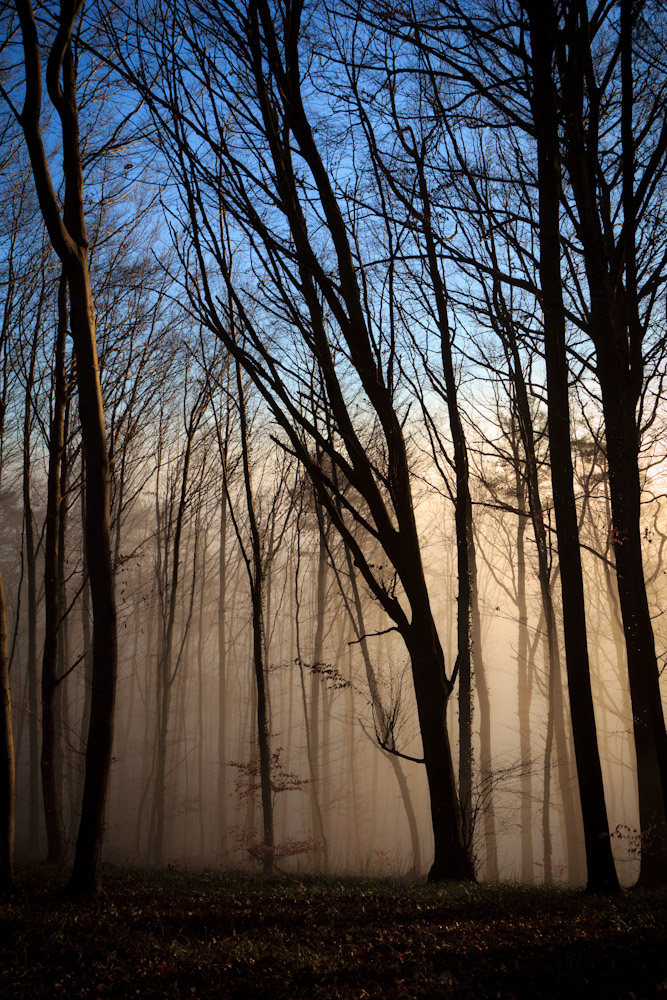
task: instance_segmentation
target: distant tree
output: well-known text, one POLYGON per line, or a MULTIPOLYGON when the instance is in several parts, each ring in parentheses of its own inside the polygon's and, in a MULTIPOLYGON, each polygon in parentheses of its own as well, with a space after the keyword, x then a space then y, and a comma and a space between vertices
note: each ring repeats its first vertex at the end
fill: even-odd
POLYGON ((170 446, 165 415, 161 416, 156 496, 155 567, 155 583, 160 599, 159 631, 157 657, 157 717, 155 749, 156 758, 152 833, 149 851, 150 861, 159 866, 164 866, 165 852, 167 741, 174 684, 183 666, 186 640, 189 634, 194 606, 194 585, 186 599, 186 613, 179 644, 176 640, 176 615, 181 599, 185 530, 191 504, 195 474, 202 471, 194 466, 197 456, 197 434, 203 419, 206 403, 206 387, 203 381, 193 380, 186 363, 182 391, 182 426, 178 426, 174 435, 176 444, 181 446, 175 453, 170 446), (167 467, 166 484, 162 488, 161 465, 167 467))

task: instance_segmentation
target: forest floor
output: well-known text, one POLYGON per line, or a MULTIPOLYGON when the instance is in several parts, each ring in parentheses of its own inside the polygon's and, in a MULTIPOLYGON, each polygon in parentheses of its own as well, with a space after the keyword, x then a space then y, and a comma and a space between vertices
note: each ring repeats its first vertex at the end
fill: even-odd
POLYGON ((392 880, 299 876, 260 877, 245 873, 140 870, 107 866, 104 872, 104 895, 96 905, 76 903, 62 895, 63 873, 35 865, 17 870, 18 893, 0 904, 0 997, 9 998, 248 998, 283 1000, 331 998, 554 998, 626 998, 667 997, 667 892, 628 891, 613 900, 578 891, 513 885, 433 886, 392 880))

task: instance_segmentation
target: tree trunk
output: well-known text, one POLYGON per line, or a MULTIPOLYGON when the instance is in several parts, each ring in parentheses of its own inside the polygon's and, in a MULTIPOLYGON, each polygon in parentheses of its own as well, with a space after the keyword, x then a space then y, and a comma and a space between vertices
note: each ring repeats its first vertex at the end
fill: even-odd
MULTIPOLYGON (((570 38, 567 60, 559 62, 565 115, 568 119, 566 161, 578 218, 576 222, 588 284, 590 304, 588 331, 595 347, 604 418, 617 580, 626 645, 637 759, 642 850, 641 882, 667 881, 667 743, 653 630, 648 606, 641 549, 638 405, 643 388, 644 368, 643 345, 644 330, 640 319, 636 264, 637 199, 635 191, 635 137, 633 133, 633 10, 628 0, 620 2, 621 81, 620 94, 621 153, 623 226, 617 244, 610 237, 607 215, 608 191, 599 192, 599 114, 591 115, 583 102, 593 56, 587 7, 582 0, 574 0, 565 7, 570 38)), ((667 137, 664 131, 641 182, 650 185, 663 169, 667 137)))
POLYGON ((485 877, 487 881, 495 881, 498 877, 498 858, 495 816, 495 799, 492 749, 491 738, 491 703, 485 665, 482 654, 482 634, 477 585, 477 571, 474 547, 471 551, 471 577, 473 584, 471 599, 472 625, 472 658, 476 691, 479 704, 480 730, 480 770, 479 781, 480 785, 479 800, 482 811, 486 865, 485 877))
POLYGON ((57 865, 64 855, 64 834, 57 776, 57 733, 55 724, 56 694, 60 682, 57 675, 59 634, 64 607, 61 603, 62 584, 61 541, 61 519, 62 513, 61 474, 65 445, 65 410, 66 404, 65 359, 67 320, 67 281, 63 270, 61 275, 58 293, 58 321, 54 360, 54 378, 53 409, 50 429, 46 524, 44 559, 45 591, 45 627, 41 682, 42 700, 42 740, 41 763, 42 789, 47 839, 47 861, 57 865))
POLYGON ((512 381, 515 393, 515 409, 525 456, 525 477, 530 514, 538 557, 538 578, 545 626, 547 654, 545 660, 548 677, 548 732, 544 763, 543 824, 545 847, 545 871, 551 871, 551 838, 549 812, 552 756, 552 742, 555 736, 560 789, 563 805, 566 836, 566 851, 569 876, 577 881, 577 861, 578 853, 575 822, 574 799, 571 784, 568 752, 565 729, 558 633, 551 584, 551 559, 538 471, 539 466, 535 440, 535 431, 517 341, 513 330, 508 327, 505 332, 508 352, 511 359, 512 381))
POLYGON ((7 639, 6 606, 2 576, 0 572, 0 698, 2 702, 0 706, 0 895, 13 891, 13 863, 15 820, 15 765, 7 639))
MULTIPOLYGON (((396 750, 395 742, 389 728, 387 709, 382 702, 375 672, 370 656, 366 635, 366 628, 363 609, 354 565, 349 548, 345 545, 346 562, 352 593, 355 616, 352 621, 361 650, 376 726, 379 730, 382 738, 390 741, 387 750, 396 750)), ((394 753, 389 752, 389 759, 398 783, 410 833, 412 853, 412 877, 416 879, 420 878, 422 866, 421 853, 418 829, 409 786, 398 758, 394 753)))
POLYGON ((416 613, 405 640, 410 656, 430 795, 431 815, 434 837, 434 860, 428 874, 429 881, 458 880, 474 880, 474 869, 464 842, 462 820, 452 763, 451 752, 446 724, 446 712, 449 693, 445 676, 444 657, 431 617, 416 613))
POLYGON ((28 640, 27 659, 29 730, 29 786, 28 847, 30 856, 35 857, 39 850, 39 798, 40 788, 39 771, 40 767, 39 730, 40 710, 39 706, 37 660, 37 574, 31 489, 31 440, 32 418, 32 393, 34 384, 37 343, 40 330, 43 295, 42 290, 27 370, 23 431, 23 495, 24 545, 27 573, 28 601, 28 640))
MULTIPOLYGON (((206 577, 207 565, 208 535, 206 530, 197 525, 195 530, 203 532, 204 540, 201 550, 201 581, 199 597, 199 608, 197 638, 197 711, 198 733, 197 760, 198 811, 199 827, 199 854, 200 864, 203 864, 206 856, 206 833, 204 809, 205 794, 204 783, 204 750, 206 739, 204 720, 204 668, 205 658, 204 653, 205 645, 204 614, 205 598, 207 590, 207 581, 206 577)), ((196 581, 193 576, 193 588, 196 581)))
POLYGON ((588 870, 587 887, 590 891, 619 892, 619 886, 612 855, 590 678, 581 558, 571 456, 568 375, 565 333, 565 318, 560 267, 560 186, 559 129, 553 74, 555 51, 555 11, 549 15, 531 4, 529 10, 532 48, 533 110, 537 139, 539 203, 540 267, 547 381, 547 400, 551 474, 558 543, 566 662, 575 755, 577 766, 588 870))
POLYGON ((528 611, 526 595, 525 535, 526 526, 525 505, 525 486, 519 463, 519 456, 515 453, 515 468, 517 503, 518 510, 516 550, 516 583, 518 626, 517 669, 517 692, 521 770, 520 787, 521 880, 531 883, 534 878, 534 865, 533 842, 531 733, 530 714, 532 687, 532 666, 528 658, 529 643, 528 638, 528 611))
POLYGON ((263 550, 256 517, 254 496, 251 476, 245 392, 240 365, 236 363, 237 401, 239 409, 243 468, 244 488, 251 540, 251 555, 244 554, 249 577, 252 607, 252 647, 257 703, 257 736, 263 829, 262 869, 265 875, 273 873, 275 848, 273 812, 273 800, 267 682, 264 658, 265 647, 264 624, 264 572, 263 550))
POLYGON ((117 625, 115 595, 115 575, 111 557, 109 467, 95 338, 94 310, 86 261, 83 254, 74 272, 69 274, 72 333, 75 346, 80 418, 86 467, 86 553, 89 575, 93 621, 93 645, 90 718, 86 751, 86 768, 81 817, 69 887, 71 893, 89 895, 97 893, 110 779, 117 669, 117 625))
POLYGON ((217 733, 217 799, 218 847, 223 861, 227 853, 227 833, 228 829, 227 806, 227 737, 226 720, 227 698, 227 645, 226 622, 227 564, 227 499, 226 486, 223 482, 223 491, 220 514, 220 542, 218 576, 218 706, 217 733))
POLYGON ((316 627, 313 648, 313 661, 311 665, 310 704, 310 730, 311 782, 310 786, 311 808, 311 823, 313 838, 322 845, 321 862, 318 855, 318 864, 325 873, 328 867, 328 841, 325 827, 322 795, 321 766, 320 715, 321 689, 323 681, 322 666, 326 590, 328 565, 327 558, 327 541, 324 523, 324 512, 317 505, 317 497, 314 497, 317 513, 318 533, 317 582, 315 592, 315 613, 316 627))
POLYGON ((95 313, 88 267, 88 243, 85 224, 83 167, 80 148, 75 66, 70 35, 82 5, 81 0, 61 4, 59 24, 51 46, 46 73, 49 95, 60 119, 62 135, 62 168, 65 184, 63 215, 53 185, 41 134, 41 55, 35 20, 30 0, 15 0, 22 33, 25 74, 25 100, 19 119, 25 136, 40 207, 52 243, 62 263, 70 291, 71 332, 75 347, 80 416, 86 469, 86 553, 89 570, 94 623, 92 697, 82 809, 73 868, 68 887, 73 894, 95 895, 99 889, 99 873, 110 775, 117 663, 116 607, 114 589, 114 572, 111 557, 109 467, 95 335, 95 313))

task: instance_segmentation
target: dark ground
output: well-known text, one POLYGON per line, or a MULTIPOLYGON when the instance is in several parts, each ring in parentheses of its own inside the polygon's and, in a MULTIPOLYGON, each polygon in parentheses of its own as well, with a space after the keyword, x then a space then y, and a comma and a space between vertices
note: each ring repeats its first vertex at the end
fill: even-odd
POLYGON ((397 881, 305 876, 277 876, 268 880, 244 873, 159 871, 106 867, 104 875, 105 895, 97 906, 73 903, 60 893, 66 874, 34 865, 17 869, 18 894, 0 905, 0 997, 5 998, 264 998, 420 998, 424 997, 507 998, 626 998, 667 997, 667 892, 630 891, 615 899, 590 896, 578 891, 509 885, 436 887, 397 881))

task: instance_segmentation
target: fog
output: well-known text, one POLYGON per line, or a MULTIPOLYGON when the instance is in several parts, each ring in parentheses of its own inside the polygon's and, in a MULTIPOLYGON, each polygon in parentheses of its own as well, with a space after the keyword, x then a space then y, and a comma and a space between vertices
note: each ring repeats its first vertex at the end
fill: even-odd
POLYGON ((12 855, 72 865, 71 892, 96 896, 100 862, 402 875, 416 878, 585 884, 593 892, 667 881, 667 735, 663 710, 665 566, 665 177, 667 169, 665 12, 661 3, 591 5, 463 3, 409 6, 254 2, 61 5, 23 0, 4 18, 0 259, 0 881, 12 888, 12 855))
MULTIPOLYGON (((240 466, 228 478, 229 497, 214 470, 214 418, 205 414, 193 440, 178 556, 179 575, 174 594, 174 536, 182 487, 184 442, 165 434, 166 410, 160 425, 146 426, 125 486, 141 483, 117 520, 117 585, 120 644, 116 720, 105 857, 119 863, 256 869, 262 860, 262 824, 257 746, 257 698, 248 576, 230 513, 247 548, 240 466), (163 657, 173 595, 173 639, 167 674, 163 657), (160 733, 164 746, 164 804, 158 802, 160 733), (163 840, 156 854, 158 809, 164 810, 163 840), (164 726, 164 677, 169 677, 170 698, 164 726)), ((404 643, 365 586, 297 468, 266 442, 266 427, 256 413, 254 483, 264 558, 264 635, 277 867, 283 870, 425 877, 433 850, 425 772, 409 662, 404 643), (391 717, 391 745, 403 758, 378 746, 387 733, 377 709, 380 703, 391 717), (375 712, 366 657, 377 686, 375 712)), ((561 703, 549 713, 549 662, 529 527, 512 509, 509 487, 501 505, 479 483, 476 531, 479 560, 478 594, 482 617, 482 652, 491 708, 492 771, 483 777, 479 764, 479 705, 473 715, 472 847, 479 878, 582 883, 585 867, 564 675, 560 667, 561 703), (524 534, 527 620, 521 623, 517 607, 517 538, 524 534)), ((637 799, 630 705, 617 599, 608 558, 605 482, 601 479, 582 507, 582 539, 590 548, 584 559, 594 696, 613 845, 621 882, 631 884, 638 874, 637 799)), ((73 465, 65 567, 62 672, 56 711, 59 816, 66 852, 71 855, 80 809, 90 662, 90 607, 82 571, 76 473, 73 465)), ((12 669, 17 760, 17 851, 20 857, 46 853, 39 787, 31 786, 31 745, 40 708, 29 701, 27 580, 17 562, 6 578, 14 658, 12 669)), ((456 657, 456 571, 451 503, 423 485, 417 506, 430 593, 450 669, 456 657)), ((664 600, 664 515, 658 500, 646 507, 646 555, 653 606, 664 600)), ((455 691, 448 709, 456 768, 458 711, 455 691)), ((36 658, 41 656, 43 594, 37 593, 36 658)), ((38 526, 45 513, 36 503, 33 515, 38 526)), ((15 544, 21 538, 18 516, 13 527, 15 544)), ((582 447, 582 477, 588 455, 582 447)))

